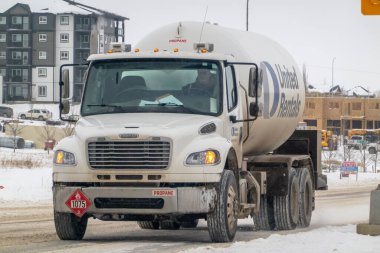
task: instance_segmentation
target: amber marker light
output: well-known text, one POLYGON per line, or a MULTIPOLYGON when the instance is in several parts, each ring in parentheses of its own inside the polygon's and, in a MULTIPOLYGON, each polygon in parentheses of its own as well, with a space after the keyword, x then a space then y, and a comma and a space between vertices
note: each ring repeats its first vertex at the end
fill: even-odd
POLYGON ((63 152, 62 151, 58 151, 56 157, 56 164, 62 164, 63 162, 63 152))
POLYGON ((140 49, 137 48, 133 51, 136 53, 140 52, 140 49))
POLYGON ((152 50, 156 53, 160 51, 159 50, 158 48, 154 48, 154 50, 152 50))
POLYGON ((201 53, 207 53, 208 52, 207 49, 203 48, 201 49, 201 53))
POLYGON ((113 51, 114 50, 110 49, 106 52, 109 53, 113 53, 113 51))
POLYGON ((209 150, 209 151, 206 152, 205 160, 205 164, 214 164, 216 160, 216 155, 214 151, 209 150))
POLYGON ((174 53, 178 53, 179 51, 179 49, 178 48, 174 48, 173 51, 174 53))

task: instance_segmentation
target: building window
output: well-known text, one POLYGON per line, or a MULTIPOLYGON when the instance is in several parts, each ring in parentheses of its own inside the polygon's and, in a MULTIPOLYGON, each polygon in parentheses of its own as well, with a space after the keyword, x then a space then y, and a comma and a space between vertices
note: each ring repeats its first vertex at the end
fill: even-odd
POLYGON ((315 103, 313 102, 307 102, 306 105, 307 109, 315 109, 315 103))
POLYGON ((47 86, 38 86, 38 96, 41 97, 46 97, 47 93, 47 86))
POLYGON ((4 68, 0 68, 0 76, 6 76, 6 69, 4 68))
POLYGON ((81 35, 80 38, 80 42, 83 43, 88 43, 89 41, 89 36, 87 35, 81 35))
POLYGON ((369 104, 369 109, 379 109, 379 103, 376 103, 374 102, 369 104))
POLYGON ((21 76, 22 70, 20 69, 12 69, 12 77, 14 77, 21 76))
POLYGON ((355 129, 361 129, 363 128, 362 126, 362 122, 363 124, 362 120, 352 120, 352 128, 355 129))
POLYGON ((0 25, 5 25, 6 23, 6 17, 0 17, 0 25))
POLYGON ((63 25, 69 25, 69 16, 61 16, 60 19, 60 24, 63 25))
POLYGON ((12 59, 15 60, 20 60, 22 56, 22 52, 20 51, 12 51, 12 59))
POLYGON ((373 120, 368 120, 367 123, 367 129, 373 129, 373 120))
POLYGON ((47 40, 47 34, 39 34, 39 42, 46 42, 47 40))
POLYGON ((47 16, 39 16, 39 24, 47 24, 47 16))
POLYGON ((6 42, 6 34, 5 33, 1 33, 0 36, 0 42, 6 42))
POLYGON ((22 24, 22 17, 20 16, 12 16, 12 24, 22 24))
POLYGON ((339 103, 337 102, 329 102, 329 109, 338 109, 339 107, 339 103))
POLYGON ((69 34, 67 33, 61 33, 60 36, 60 42, 65 43, 69 42, 69 34))
POLYGON ((12 34, 12 42, 22 42, 22 34, 12 34))
POLYGON ((317 127, 317 120, 309 119, 305 119, 302 121, 306 122, 307 126, 317 127))
POLYGON ((69 52, 67 51, 61 51, 60 54, 60 59, 63 60, 69 60, 69 52))
POLYGON ((0 59, 6 59, 6 51, 0 51, 0 59))
POLYGON ((39 51, 39 59, 46 59, 47 57, 47 55, 46 51, 39 51))
POLYGON ((46 77, 47 75, 47 68, 38 68, 38 77, 46 77))
POLYGON ((363 103, 357 102, 352 102, 352 110, 361 110, 362 104, 363 103))

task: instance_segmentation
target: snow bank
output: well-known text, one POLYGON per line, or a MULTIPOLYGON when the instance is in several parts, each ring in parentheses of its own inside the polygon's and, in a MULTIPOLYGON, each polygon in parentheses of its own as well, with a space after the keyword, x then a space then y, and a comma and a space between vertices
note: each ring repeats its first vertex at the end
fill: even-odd
POLYGON ((326 227, 317 229, 306 232, 297 233, 285 235, 274 234, 265 239, 258 239, 247 242, 236 242, 227 248, 204 247, 182 251, 187 253, 214 252, 228 252, 249 253, 253 252, 258 253, 313 253, 330 252, 359 253, 376 253, 380 252, 380 238, 356 234, 356 225, 346 225, 348 226, 326 227))

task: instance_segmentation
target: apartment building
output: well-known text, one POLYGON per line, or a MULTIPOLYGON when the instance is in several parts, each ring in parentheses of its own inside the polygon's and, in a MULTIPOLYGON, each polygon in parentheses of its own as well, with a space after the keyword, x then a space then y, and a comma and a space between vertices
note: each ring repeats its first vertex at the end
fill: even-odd
POLYGON ((309 128, 322 130, 323 129, 331 130, 336 134, 340 135, 341 134, 347 135, 347 131, 350 129, 376 129, 380 128, 380 97, 360 97, 322 94, 308 94, 306 97, 306 103, 302 121, 306 122, 309 128))
MULTIPOLYGON (((78 64, 85 63, 90 53, 103 53, 107 51, 111 42, 124 41, 124 21, 129 18, 96 9, 86 11, 78 8, 78 12, 61 12, 57 13, 41 12, 32 12, 29 5, 18 3, 0 15, 0 76, 3 76, 2 103, 25 102, 57 102, 59 98, 59 67, 63 64, 78 64)), ((80 101, 83 87, 83 78, 86 70, 85 66, 70 67, 71 93, 74 102, 80 101)), ((88 5, 86 9, 92 9, 88 5)))

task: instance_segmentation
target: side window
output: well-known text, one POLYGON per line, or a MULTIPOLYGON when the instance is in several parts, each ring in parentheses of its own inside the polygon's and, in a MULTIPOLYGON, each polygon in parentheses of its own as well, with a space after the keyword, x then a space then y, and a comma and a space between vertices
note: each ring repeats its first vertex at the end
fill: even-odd
POLYGON ((228 110, 231 111, 237 104, 237 93, 235 79, 234 71, 232 67, 231 66, 227 66, 225 71, 226 75, 227 94, 228 110))

